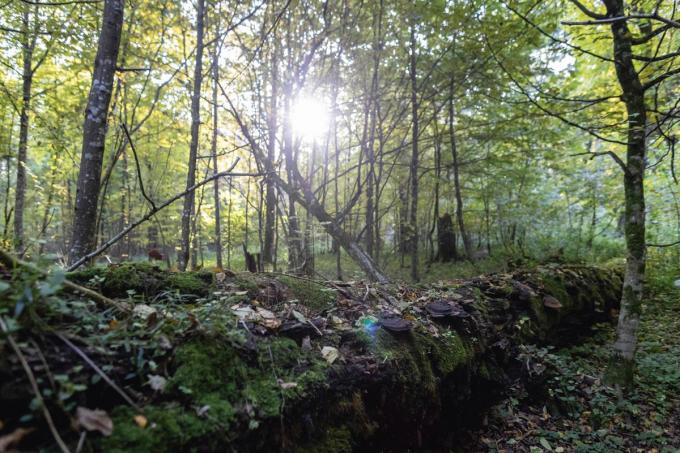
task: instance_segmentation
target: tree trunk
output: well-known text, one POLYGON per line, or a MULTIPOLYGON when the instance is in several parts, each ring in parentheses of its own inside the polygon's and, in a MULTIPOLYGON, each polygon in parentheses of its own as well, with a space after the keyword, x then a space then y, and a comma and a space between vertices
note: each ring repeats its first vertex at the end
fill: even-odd
POLYGON ((124 14, 124 0, 106 0, 105 4, 92 84, 90 90, 83 129, 83 141, 74 214, 74 219, 69 261, 73 262, 90 251, 95 246, 97 205, 108 121, 108 115, 119 48, 124 14))
POLYGON ((381 0, 377 9, 373 14, 373 46, 372 51, 373 61, 373 65, 370 89, 368 98, 369 120, 369 131, 368 142, 366 147, 367 153, 367 163, 368 167, 366 189, 366 228, 365 233, 366 247, 366 251, 369 255, 374 256, 374 251, 376 212, 374 197, 375 169, 375 148, 376 111, 377 105, 376 99, 379 80, 379 73, 380 53, 382 37, 382 25, 383 3, 381 0))
MULTIPOLYGON (((277 201, 275 184, 272 176, 267 176, 265 180, 266 188, 265 203, 266 209, 265 213, 264 244, 262 255, 264 265, 273 265, 274 259, 274 246, 276 230, 275 228, 276 220, 276 205, 277 201)), ((277 52, 276 46, 272 52, 271 65, 271 94, 269 115, 268 122, 268 141, 267 156, 270 161, 274 162, 276 158, 277 112, 278 82, 278 64, 276 52, 277 52)))
MULTIPOLYGON (((620 310, 617 328, 617 336, 607 374, 609 381, 628 389, 632 386, 635 364, 635 354, 637 346, 637 330, 640 320, 646 262, 644 176, 646 153, 646 107, 644 97, 644 89, 641 83, 632 58, 631 34, 625 21, 614 21, 611 26, 614 44, 614 58, 617 77, 623 92, 621 99, 625 102, 628 120, 626 163, 624 177, 625 203, 625 221, 624 226, 627 256, 620 310)), ((607 17, 617 17, 625 15, 623 0, 604 0, 607 10, 607 17)))
MULTIPOLYGON (((219 80, 219 60, 220 50, 219 40, 215 41, 212 62, 213 77, 212 92, 212 112, 213 128, 211 142, 211 150, 213 165, 213 174, 218 173, 217 147, 218 125, 218 105, 217 101, 218 93, 218 89, 217 84, 219 80)), ((223 268, 221 234, 221 209, 219 183, 219 178, 216 178, 213 183, 213 192, 215 216, 215 238, 216 266, 221 269, 223 268)), ((218 26, 216 32, 220 31, 218 26)))
POLYGON ((449 213, 443 213, 445 214, 437 219, 437 225, 438 259, 443 262, 450 262, 457 259, 456 240, 452 218, 449 213))
MULTIPOLYGON (((198 0, 197 5, 197 16, 196 33, 197 37, 195 66, 194 70, 193 91, 191 106, 191 137, 186 188, 189 188, 195 185, 197 154, 199 137, 200 119, 200 105, 202 78, 203 36, 204 34, 204 0, 198 0)), ((192 191, 185 195, 182 214, 181 249, 178 264, 179 269, 182 271, 186 270, 190 256, 190 249, 191 223, 192 218, 195 213, 195 193, 192 191)))
MULTIPOLYGON (((295 204, 295 198, 288 192, 288 231, 289 269, 294 273, 299 273, 302 261, 302 241, 299 221, 295 204)), ((293 144, 292 129, 290 123, 290 85, 287 86, 285 96, 286 96, 284 109, 283 144, 283 149, 285 157, 288 179, 293 186, 293 190, 295 190, 296 180, 294 176, 296 165, 293 154, 293 144)))
POLYGON ((418 177, 419 157, 418 140, 419 132, 418 109, 418 99, 416 69, 416 48, 415 20, 414 18, 410 28, 410 62, 409 67, 411 87, 411 104, 412 126, 412 153, 410 166, 411 190, 410 222, 411 262, 411 279, 416 282, 419 280, 418 265, 418 257, 419 240, 417 219, 418 201, 418 177))
POLYGON ((30 109, 31 94, 33 79, 33 69, 32 65, 33 55, 36 43, 37 33, 31 33, 30 28, 31 15, 30 11, 32 7, 26 3, 22 21, 22 52, 23 62, 22 85, 22 101, 20 115, 20 125, 18 150, 14 213, 14 241, 15 249, 20 256, 24 251, 24 207, 26 192, 26 174, 29 119, 28 113, 30 109))
POLYGON ((456 203, 456 216, 458 227, 463 243, 467 259, 472 259, 473 254, 472 245, 464 224, 464 219, 463 202, 459 177, 459 170, 458 153, 454 125, 455 114, 454 103, 454 83, 452 77, 449 96, 449 125, 450 143, 452 155, 452 166, 454 181, 454 187, 456 203))

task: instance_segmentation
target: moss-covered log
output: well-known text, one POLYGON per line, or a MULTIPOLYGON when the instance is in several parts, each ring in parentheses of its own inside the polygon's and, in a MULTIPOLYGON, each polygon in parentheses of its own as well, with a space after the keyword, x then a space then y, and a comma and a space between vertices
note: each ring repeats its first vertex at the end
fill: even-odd
MULTIPOLYGON (((307 313, 315 328, 284 329, 259 335, 248 323, 235 322, 232 314, 216 305, 209 321, 176 348, 167 364, 168 382, 163 394, 150 400, 144 412, 150 423, 143 427, 134 421, 135 411, 122 405, 112 410, 115 427, 111 437, 102 438, 101 447, 108 451, 172 451, 192 449, 203 451, 346 451, 357 450, 456 447, 459 430, 479 420, 485 408, 503 394, 512 378, 523 371, 516 357, 519 345, 530 343, 573 343, 595 320, 604 319, 620 298, 621 277, 616 271, 577 266, 560 266, 489 276, 437 288, 407 289, 367 288, 366 296, 353 301, 342 296, 331 308, 326 304, 307 313), (406 321, 406 331, 390 331, 375 320, 388 311, 406 321), (432 300, 443 300, 452 308, 446 317, 432 317, 432 300), (321 352, 323 347, 336 348, 340 356, 330 365, 321 352)), ((273 279, 250 286, 244 300, 258 297, 256 287, 272 287, 273 279)))

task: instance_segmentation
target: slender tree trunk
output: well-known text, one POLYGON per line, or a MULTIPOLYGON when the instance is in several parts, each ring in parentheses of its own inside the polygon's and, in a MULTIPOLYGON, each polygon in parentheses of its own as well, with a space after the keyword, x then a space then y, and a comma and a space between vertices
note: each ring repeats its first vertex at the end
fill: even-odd
MULTIPOLYGON (((288 234, 289 266, 290 270, 296 273, 300 271, 302 256, 302 241, 299 222, 294 197, 288 194, 288 234)), ((296 165, 293 155, 293 142, 292 131, 290 123, 290 85, 287 86, 285 96, 283 136, 283 148, 286 164, 286 169, 289 181, 295 188, 296 184, 294 176, 294 169, 296 165)))
POLYGON ((459 176, 460 170, 459 171, 458 153, 454 125, 455 114, 454 103, 454 83, 452 77, 449 96, 449 125, 450 143, 453 161, 452 166, 454 181, 454 188, 456 203, 456 219, 467 259, 472 259, 473 253, 471 241, 467 233, 464 223, 464 215, 463 202, 459 176))
POLYGON ((7 241, 9 233, 9 225, 13 211, 10 205, 11 175, 11 150, 12 146, 15 116, 13 109, 9 112, 11 116, 10 123, 8 130, 7 151, 5 155, 5 166, 6 174, 5 188, 3 212, 3 218, 4 222, 2 240, 7 241))
MULTIPOLYGON (((218 96, 219 66, 219 40, 216 40, 213 51, 212 66, 213 77, 212 92, 212 113, 213 127, 211 141, 211 150, 213 165, 213 174, 218 173, 217 145, 218 129, 218 105, 217 100, 218 96)), ((213 192, 215 216, 215 238, 216 266, 221 269, 223 268, 221 234, 221 209, 219 183, 219 178, 216 178, 213 183, 213 192)), ((219 23, 216 31, 219 31, 219 23)))
POLYGON ((382 24, 383 2, 384 1, 380 0, 377 12, 374 7, 373 20, 373 64, 370 90, 368 98, 368 108, 370 113, 369 124, 369 133, 368 142, 366 147, 367 153, 367 163, 368 169, 367 173, 366 194, 366 228, 365 233, 366 251, 369 255, 374 256, 375 226, 377 216, 375 211, 374 192, 375 168, 375 149, 376 109, 377 104, 376 99, 378 89, 379 75, 380 51, 382 36, 382 24))
MULTIPOLYGON (((304 261, 303 270, 305 275, 313 276, 315 271, 314 258, 314 245, 313 222, 312 213, 307 208, 304 241, 304 261)), ((308 179, 307 179, 309 187, 313 187, 313 177, 315 168, 316 150, 317 147, 315 139, 312 145, 312 152, 310 156, 308 172, 308 179)))
MULTIPOLYGON (((435 142, 434 146, 435 156, 435 181, 433 207, 433 212, 432 225, 428 237, 430 248, 430 255, 428 261, 428 266, 435 261, 436 257, 433 237, 439 218, 440 187, 441 165, 441 145, 438 128, 437 107, 438 106, 434 105, 435 112, 433 121, 434 125, 435 142)), ((455 246, 455 238, 454 240, 454 248, 455 246)))
MULTIPOLYGON (((197 37, 195 66, 194 70, 193 91, 191 106, 191 138, 189 154, 187 182, 185 187, 189 188, 195 185, 197 156, 200 122, 200 101, 201 97, 203 44, 204 30, 204 0, 197 0, 197 16, 196 33, 197 37)), ((192 191, 185 196, 182 214, 181 250, 178 262, 178 266, 181 271, 186 270, 190 256, 190 249, 191 223, 192 218, 195 213, 195 193, 192 191)))
POLYGON ((411 205, 410 209, 411 257, 411 277, 416 283, 419 279, 418 264, 419 254, 418 256, 419 240, 417 219, 418 203, 418 177, 419 157, 418 140, 419 132, 418 109, 418 99, 416 69, 416 46, 415 19, 410 28, 410 62, 409 67, 410 71, 411 93, 412 135, 412 152, 410 168, 411 180, 411 205))
POLYGON ((96 240, 96 225, 97 205, 100 186, 100 181, 108 120, 108 115, 119 48, 124 14, 124 0, 106 0, 105 4, 93 78, 87 105, 83 130, 83 142, 77 188, 73 228, 69 261, 74 262, 93 248, 96 240))
POLYGON ((31 13, 31 5, 26 4, 22 20, 22 53, 23 61, 22 84, 22 101, 20 115, 20 123, 15 196, 14 215, 14 240, 15 250, 21 255, 24 251, 24 208, 26 193, 26 174, 29 121, 29 115, 33 77, 33 70, 32 63, 37 34, 30 31, 31 13))
MULTIPOLYGON (((617 337, 607 375, 610 381, 627 389, 631 387, 633 383, 637 342, 637 332, 642 308, 643 286, 646 262, 644 174, 646 162, 646 107, 644 97, 644 89, 641 83, 632 58, 631 34, 625 21, 615 21, 611 26, 613 38, 615 67, 618 80, 623 92, 622 98, 626 106, 628 121, 627 147, 624 179, 625 201, 625 221, 624 226, 627 254, 621 305, 617 329, 617 337)), ((607 17, 620 17, 626 14, 623 0, 604 0, 607 10, 607 17)))
MULTIPOLYGON (((264 244, 262 258, 265 265, 273 265, 274 259, 274 246, 276 230, 276 206, 277 200, 275 183, 272 176, 268 175, 265 180, 266 187, 265 204, 266 208, 265 217, 265 227, 264 244)), ((277 115, 278 81, 278 70, 277 51, 276 46, 272 52, 271 63, 271 94, 268 123, 268 159, 273 162, 276 158, 277 115)))

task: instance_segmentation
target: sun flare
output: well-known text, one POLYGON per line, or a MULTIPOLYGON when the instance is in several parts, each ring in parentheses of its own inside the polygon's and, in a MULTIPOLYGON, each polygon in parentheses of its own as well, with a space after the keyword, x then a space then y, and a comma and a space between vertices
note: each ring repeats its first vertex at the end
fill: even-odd
POLYGON ((321 137, 326 133, 329 122, 329 110, 327 105, 322 101, 318 99, 310 97, 301 97, 293 105, 291 113, 291 124, 293 132, 296 136, 309 139, 317 139, 321 137))

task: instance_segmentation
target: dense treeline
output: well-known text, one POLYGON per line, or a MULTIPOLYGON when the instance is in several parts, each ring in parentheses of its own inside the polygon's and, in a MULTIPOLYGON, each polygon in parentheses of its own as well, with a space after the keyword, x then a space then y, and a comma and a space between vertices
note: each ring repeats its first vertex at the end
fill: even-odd
MULTIPOLYGON (((0 5, 0 118, 2 242, 21 256, 50 256, 74 267, 87 253, 100 249, 112 261, 145 257, 166 260, 170 268, 237 267, 253 252, 256 268, 341 277, 357 269, 341 257, 348 255, 371 280, 385 280, 403 267, 414 281, 435 261, 478 259, 499 253, 529 257, 559 255, 585 260, 601 260, 628 253, 627 281, 633 291, 620 319, 640 304, 646 244, 669 245, 680 237, 680 206, 675 166, 680 78, 677 4, 673 1, 536 2, 390 1, 357 2, 281 1, 79 1, 60 2, 13 1, 0 5), (182 201, 160 210, 164 201, 183 193, 182 201)), ((625 335, 634 334, 635 315, 625 335)))

